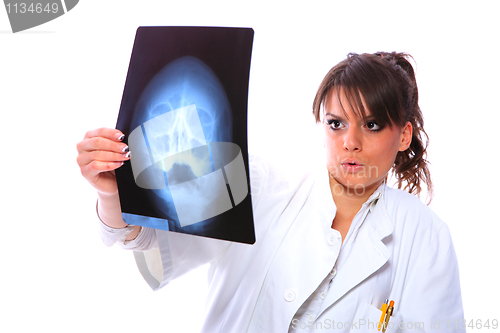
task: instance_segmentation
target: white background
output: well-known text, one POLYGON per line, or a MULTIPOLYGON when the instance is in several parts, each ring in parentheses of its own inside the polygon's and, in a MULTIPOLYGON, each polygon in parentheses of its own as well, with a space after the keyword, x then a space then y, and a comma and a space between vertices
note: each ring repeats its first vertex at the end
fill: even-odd
POLYGON ((96 194, 81 176, 76 163, 76 144, 88 130, 103 126, 114 127, 122 95, 136 28, 141 25, 195 25, 252 27, 255 31, 249 99, 250 150, 273 156, 276 163, 300 163, 309 144, 322 144, 308 139, 316 135, 311 109, 315 91, 326 72, 350 52, 406 51, 416 59, 421 102, 430 139, 429 156, 436 197, 430 207, 450 226, 459 262, 466 320, 500 320, 499 256, 500 252, 498 205, 498 133, 500 122, 498 99, 500 68, 498 64, 500 27, 496 1, 440 2, 366 1, 250 2, 226 1, 104 1, 82 0, 71 12, 53 21, 21 33, 12 34, 6 12, 0 8, 0 136, 1 214, 0 332, 194 332, 201 326, 206 288, 203 267, 158 292, 152 292, 137 271, 131 253, 103 246, 97 232, 95 209, 96 194))

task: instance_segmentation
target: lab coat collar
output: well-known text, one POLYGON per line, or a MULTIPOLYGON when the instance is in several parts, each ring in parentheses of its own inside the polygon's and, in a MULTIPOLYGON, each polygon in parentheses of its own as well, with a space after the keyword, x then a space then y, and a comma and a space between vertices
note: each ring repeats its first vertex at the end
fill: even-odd
POLYGON ((315 198, 319 201, 319 211, 321 219, 324 225, 324 230, 330 230, 332 222, 336 214, 337 208, 333 199, 331 192, 329 180, 329 172, 325 169, 320 172, 317 175, 315 187, 316 194, 315 198))
POLYGON ((389 215, 387 211, 386 198, 387 187, 386 182, 382 183, 374 194, 378 191, 377 197, 371 202, 370 207, 370 211, 373 216, 370 220, 371 221, 370 226, 378 235, 378 238, 381 240, 390 235, 391 235, 394 230, 394 224, 389 215))

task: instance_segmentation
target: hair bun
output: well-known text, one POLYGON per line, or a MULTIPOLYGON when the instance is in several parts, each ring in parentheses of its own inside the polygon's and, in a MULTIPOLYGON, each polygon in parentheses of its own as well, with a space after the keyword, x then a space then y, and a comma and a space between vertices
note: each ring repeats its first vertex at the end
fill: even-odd
POLYGON ((415 83, 415 78, 414 71, 413 67, 409 60, 410 59, 414 60, 412 56, 406 53, 390 52, 377 52, 373 54, 380 57, 388 62, 397 70, 402 69, 408 76, 411 81, 415 83))

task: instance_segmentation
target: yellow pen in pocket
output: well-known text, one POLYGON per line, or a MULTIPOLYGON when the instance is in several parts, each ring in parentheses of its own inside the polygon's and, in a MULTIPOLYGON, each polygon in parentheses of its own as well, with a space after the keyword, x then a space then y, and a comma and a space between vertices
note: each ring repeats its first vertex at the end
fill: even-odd
POLYGON ((384 319, 387 312, 388 300, 387 298, 381 308, 382 313, 379 324, 378 325, 378 331, 380 331, 384 322, 384 319))

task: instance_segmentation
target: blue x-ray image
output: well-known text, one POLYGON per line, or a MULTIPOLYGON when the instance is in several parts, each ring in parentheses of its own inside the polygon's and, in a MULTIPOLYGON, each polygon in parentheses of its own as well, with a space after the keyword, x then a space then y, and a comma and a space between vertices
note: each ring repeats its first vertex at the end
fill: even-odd
MULTIPOLYGON (((206 142, 195 103, 160 115, 148 120, 133 130, 129 136, 129 147, 134 152, 134 156, 131 160, 133 175, 137 185, 142 188, 154 190, 155 207, 167 213, 172 211, 171 216, 177 215, 176 219, 182 227, 203 221, 223 213, 244 200, 248 193, 248 188, 244 163, 239 147, 235 144, 230 142, 206 142)), ((212 123, 212 130, 218 127, 212 123)))
POLYGON ((132 155, 131 161, 116 171, 124 222, 129 224, 248 243, 253 243, 255 239, 253 227, 246 132, 246 108, 248 89, 248 78, 253 30, 238 28, 141 27, 137 33, 117 124, 117 128, 124 132, 132 155), (247 47, 243 48, 234 47, 243 43, 247 47))

